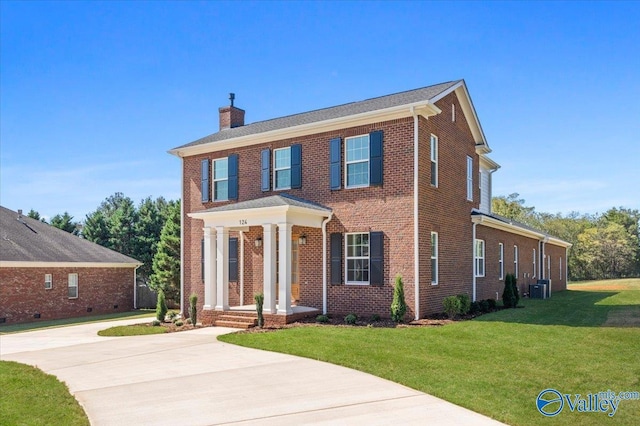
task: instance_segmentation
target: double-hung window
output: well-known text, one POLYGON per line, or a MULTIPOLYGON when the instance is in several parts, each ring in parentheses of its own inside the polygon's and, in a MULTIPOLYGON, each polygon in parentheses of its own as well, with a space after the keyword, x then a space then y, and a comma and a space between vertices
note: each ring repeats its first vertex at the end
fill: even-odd
POLYGON ((504 278, 504 247, 503 243, 499 243, 499 280, 503 280, 504 278))
POLYGON ((291 189, 291 150, 290 146, 285 148, 277 149, 274 150, 274 177, 273 175, 274 189, 276 190, 291 189))
POLYGON ((485 244, 484 240, 476 239, 475 244, 474 256, 475 264, 475 277, 485 277, 485 244))
POLYGON ((68 275, 68 298, 70 299, 74 299, 78 297, 78 274, 76 273, 72 273, 68 275))
POLYGON ((52 274, 45 274, 45 289, 51 289, 52 287, 52 274))
POLYGON ((533 265, 533 272, 532 277, 535 278, 536 276, 536 249, 533 249, 532 259, 533 265))
POLYGON ((467 200, 469 201, 473 201, 473 159, 469 156, 467 156, 467 200))
POLYGON ((438 233, 434 232, 431 232, 431 285, 438 285, 438 233))
POLYGON ((436 135, 431 134, 430 141, 430 151, 431 173, 431 185, 438 187, 438 139, 436 135))
POLYGON ((346 138, 345 143, 345 176, 346 188, 363 187, 369 186, 369 134, 350 138, 346 138))
POLYGON ((229 199, 228 186, 228 158, 222 158, 213 161, 213 197, 214 201, 225 201, 229 199))
POLYGON ((369 284, 370 257, 369 248, 369 233, 352 233, 346 235, 346 280, 347 284, 369 284))

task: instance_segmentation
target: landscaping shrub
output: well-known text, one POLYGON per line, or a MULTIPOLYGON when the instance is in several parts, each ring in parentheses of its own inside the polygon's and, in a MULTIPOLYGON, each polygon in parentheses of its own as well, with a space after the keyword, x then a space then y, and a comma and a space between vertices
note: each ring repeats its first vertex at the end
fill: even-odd
POLYGON ((169 311, 167 315, 170 321, 172 321, 172 322, 176 320, 178 313, 176 311, 172 310, 170 311, 169 311))
POLYGON ((497 308, 497 303, 495 299, 486 299, 486 301, 488 305, 488 312, 493 311, 497 308))
POLYGON ((318 315, 316 318, 316 322, 319 323, 325 324, 329 322, 329 319, 327 315, 318 315))
POLYGON ((457 295, 458 300, 459 298, 460 304, 460 314, 465 315, 469 312, 471 304, 471 302, 470 297, 466 294, 461 294, 457 295))
POLYGON ((470 308, 469 312, 472 314, 476 314, 482 312, 481 303, 482 302, 472 302, 470 306, 470 308))
POLYGON ((165 295, 163 291, 159 289, 157 298, 156 315, 156 319, 161 322, 164 322, 168 309, 166 303, 165 295))
POLYGON ((256 310, 258 318, 258 327, 261 328, 264 326, 263 308, 264 302, 264 294, 262 293, 258 293, 254 295, 254 300, 256 304, 256 310))
POLYGON ((186 321, 187 324, 192 324, 191 318, 187 318, 186 321))
POLYGON ((444 310, 450 319, 453 319, 460 311, 460 299, 456 296, 447 296, 443 301, 444 310))
POLYGON ((393 300, 391 306, 391 316, 392 320, 398 323, 403 321, 407 308, 404 293, 402 278, 399 273, 395 278, 394 292, 393 296, 393 300))
POLYGON ((483 300, 479 302, 480 307, 480 311, 483 313, 487 313, 490 312, 490 306, 488 302, 488 300, 483 300))
POLYGON ((519 302, 520 298, 519 292, 517 284, 517 279, 514 277, 512 284, 512 291, 514 295, 514 308, 517 307, 519 302))
POLYGON ((178 327, 180 327, 184 325, 183 321, 179 320, 175 322, 175 325, 178 327))
POLYGON ((516 296, 514 292, 516 277, 512 274, 507 274, 505 278, 505 286, 502 297, 504 308, 514 308, 516 305, 516 296))
POLYGON ((157 327, 155 326, 160 326, 161 324, 161 322, 157 320, 153 320, 152 325, 152 326, 157 327))
POLYGON ((191 323, 195 326, 197 323, 197 302, 198 298, 197 294, 193 293, 192 293, 189 298, 190 305, 189 310, 189 316, 191 320, 191 323))
POLYGON ((344 318, 344 322, 347 324, 351 325, 355 325, 357 321, 357 315, 355 314, 349 314, 344 318))
POLYGON ((370 319, 371 322, 376 322, 380 321, 381 318, 380 315, 377 314, 373 314, 370 319))

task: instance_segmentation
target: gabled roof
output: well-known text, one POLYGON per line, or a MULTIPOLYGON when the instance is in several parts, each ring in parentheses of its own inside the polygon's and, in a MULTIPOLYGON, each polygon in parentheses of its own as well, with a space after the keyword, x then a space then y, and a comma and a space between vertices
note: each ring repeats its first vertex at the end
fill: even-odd
POLYGON ((486 141, 465 84, 464 80, 457 80, 416 89, 326 108, 253 123, 233 128, 225 129, 168 151, 172 154, 179 156, 192 155, 203 151, 199 147, 205 145, 214 150, 233 140, 245 140, 250 137, 252 141, 244 141, 244 146, 272 134, 276 137, 280 137, 282 133, 296 129, 304 129, 310 133, 315 129, 327 130, 328 123, 339 123, 344 126, 343 122, 351 118, 373 116, 377 113, 387 112, 397 114, 400 107, 405 109, 401 112, 406 116, 410 115, 409 108, 414 107, 424 107, 430 104, 433 113, 440 113, 439 109, 432 104, 455 90, 461 100, 463 111, 467 116, 477 144, 486 145, 486 141))
POLYGON ((242 210, 286 206, 300 207, 320 211, 318 212, 330 213, 332 210, 319 204, 284 193, 277 195, 269 196, 221 206, 208 209, 197 213, 204 213, 228 211, 242 210))
POLYGON ((118 264, 122 266, 135 266, 142 265, 139 261, 81 238, 42 222, 25 216, 21 216, 16 212, 0 206, 0 261, 4 266, 8 266, 15 262, 26 263, 41 263, 80 264, 84 266, 102 266, 118 264))

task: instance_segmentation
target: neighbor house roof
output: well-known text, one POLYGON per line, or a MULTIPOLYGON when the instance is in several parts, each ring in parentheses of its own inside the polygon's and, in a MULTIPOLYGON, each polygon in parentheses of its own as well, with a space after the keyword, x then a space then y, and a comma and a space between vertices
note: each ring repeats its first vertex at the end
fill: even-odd
POLYGON ((80 266, 135 266, 142 265, 139 261, 79 237, 37 220, 21 215, 14 211, 0 206, 0 265, 7 266, 19 263, 23 266, 42 263, 51 264, 55 263, 67 266, 75 265, 80 266))

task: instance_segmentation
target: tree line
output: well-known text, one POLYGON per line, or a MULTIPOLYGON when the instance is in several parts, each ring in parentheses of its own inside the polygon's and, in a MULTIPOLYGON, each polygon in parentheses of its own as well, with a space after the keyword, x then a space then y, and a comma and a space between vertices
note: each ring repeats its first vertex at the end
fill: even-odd
MULTIPOLYGON (((180 288, 180 201, 168 201, 161 197, 154 199, 147 197, 137 205, 129 198, 118 192, 108 197, 92 212, 86 215, 84 221, 78 222, 67 212, 54 216, 48 224, 133 258, 144 264, 137 269, 137 279, 156 291, 162 289, 168 299, 178 300, 180 288)), ((38 212, 32 209, 27 216, 45 222, 38 212)))
POLYGON ((540 230, 572 244, 567 259, 570 281, 634 277, 640 277, 640 213, 637 209, 611 208, 604 213, 591 215, 573 212, 566 215, 537 212, 534 207, 525 205, 525 200, 520 198, 519 194, 515 193, 506 196, 494 197, 492 201, 492 212, 540 230))

